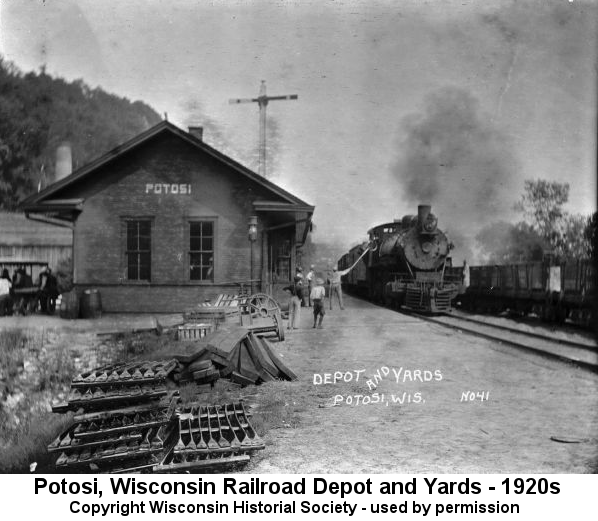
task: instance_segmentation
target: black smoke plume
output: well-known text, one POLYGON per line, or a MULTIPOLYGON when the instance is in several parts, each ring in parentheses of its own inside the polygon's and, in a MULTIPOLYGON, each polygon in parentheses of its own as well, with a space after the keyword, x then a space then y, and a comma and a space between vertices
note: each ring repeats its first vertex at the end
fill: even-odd
POLYGON ((399 145, 399 156, 392 170, 402 188, 409 213, 413 213, 417 205, 423 203, 432 204, 434 213, 439 217, 439 226, 457 238, 460 244, 456 244, 455 258, 463 258, 475 251, 474 237, 481 228, 499 217, 508 218, 512 213, 512 205, 519 195, 513 192, 512 182, 514 178, 515 164, 507 139, 493 123, 490 116, 481 111, 477 99, 467 91, 459 88, 447 87, 427 95, 423 113, 409 115, 403 120, 402 133, 399 145), (463 251, 457 251, 460 245, 463 251))

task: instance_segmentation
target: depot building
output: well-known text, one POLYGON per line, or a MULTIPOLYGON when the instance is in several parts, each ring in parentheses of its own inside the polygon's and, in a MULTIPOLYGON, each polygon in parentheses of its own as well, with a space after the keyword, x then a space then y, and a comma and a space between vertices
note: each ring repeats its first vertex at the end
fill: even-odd
POLYGON ((215 298, 220 293, 263 292, 280 299, 283 287, 290 282, 298 263, 298 256, 310 230, 314 207, 310 205, 203 142, 201 127, 192 128, 187 132, 164 120, 149 130, 25 200, 20 206, 28 217, 73 229, 73 250, 74 282, 77 293, 92 287, 100 291, 104 310, 111 312, 177 312, 215 298))

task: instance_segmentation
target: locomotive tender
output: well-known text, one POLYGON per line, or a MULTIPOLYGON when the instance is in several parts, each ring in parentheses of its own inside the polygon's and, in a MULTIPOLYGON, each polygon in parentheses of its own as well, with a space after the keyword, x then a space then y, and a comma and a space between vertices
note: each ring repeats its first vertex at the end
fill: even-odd
POLYGON ((407 215, 401 219, 379 225, 368 231, 369 241, 354 247, 339 260, 339 269, 346 269, 353 265, 368 246, 370 250, 342 280, 347 291, 362 297, 396 307, 403 306, 414 310, 428 312, 445 312, 451 310, 451 302, 459 292, 461 280, 449 277, 448 269, 450 265, 449 253, 453 246, 443 232, 437 226, 438 222, 429 205, 419 205, 417 216, 407 215))

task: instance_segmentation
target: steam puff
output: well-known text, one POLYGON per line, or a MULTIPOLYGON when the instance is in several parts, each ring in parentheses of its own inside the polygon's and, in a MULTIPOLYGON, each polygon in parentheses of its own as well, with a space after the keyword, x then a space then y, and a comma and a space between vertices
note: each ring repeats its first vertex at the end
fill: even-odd
POLYGON ((491 117, 480 111, 478 101, 466 90, 454 87, 445 87, 426 96, 424 113, 408 115, 403 121, 398 157, 393 167, 393 175, 401 186, 410 206, 420 203, 428 203, 433 205, 442 228, 458 236, 462 247, 470 253, 474 249, 473 238, 480 228, 499 217, 508 219, 512 213, 512 206, 518 195, 513 189, 515 164, 507 138, 492 124, 491 117))

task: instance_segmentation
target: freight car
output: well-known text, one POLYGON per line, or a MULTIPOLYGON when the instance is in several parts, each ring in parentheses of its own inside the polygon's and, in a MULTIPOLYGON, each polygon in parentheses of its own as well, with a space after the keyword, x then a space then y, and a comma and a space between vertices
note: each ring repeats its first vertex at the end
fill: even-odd
POLYGON ((506 265, 470 266, 470 284, 459 298, 460 305, 469 311, 493 313, 509 312, 521 315, 536 315, 547 321, 563 323, 567 320, 587 326, 596 320, 596 273, 594 263, 589 260, 570 260, 554 264, 548 256, 542 261, 506 265))
POLYGON ((339 269, 343 270, 353 266, 365 250, 370 247, 368 252, 343 279, 345 289, 350 293, 391 306, 398 307, 402 306, 419 311, 432 312, 450 311, 452 301, 460 290, 460 280, 449 280, 446 269, 450 264, 449 252, 453 248, 447 237, 437 226, 438 222, 429 205, 419 205, 417 216, 407 215, 401 219, 379 225, 368 231, 370 241, 354 247, 339 260, 339 269))

